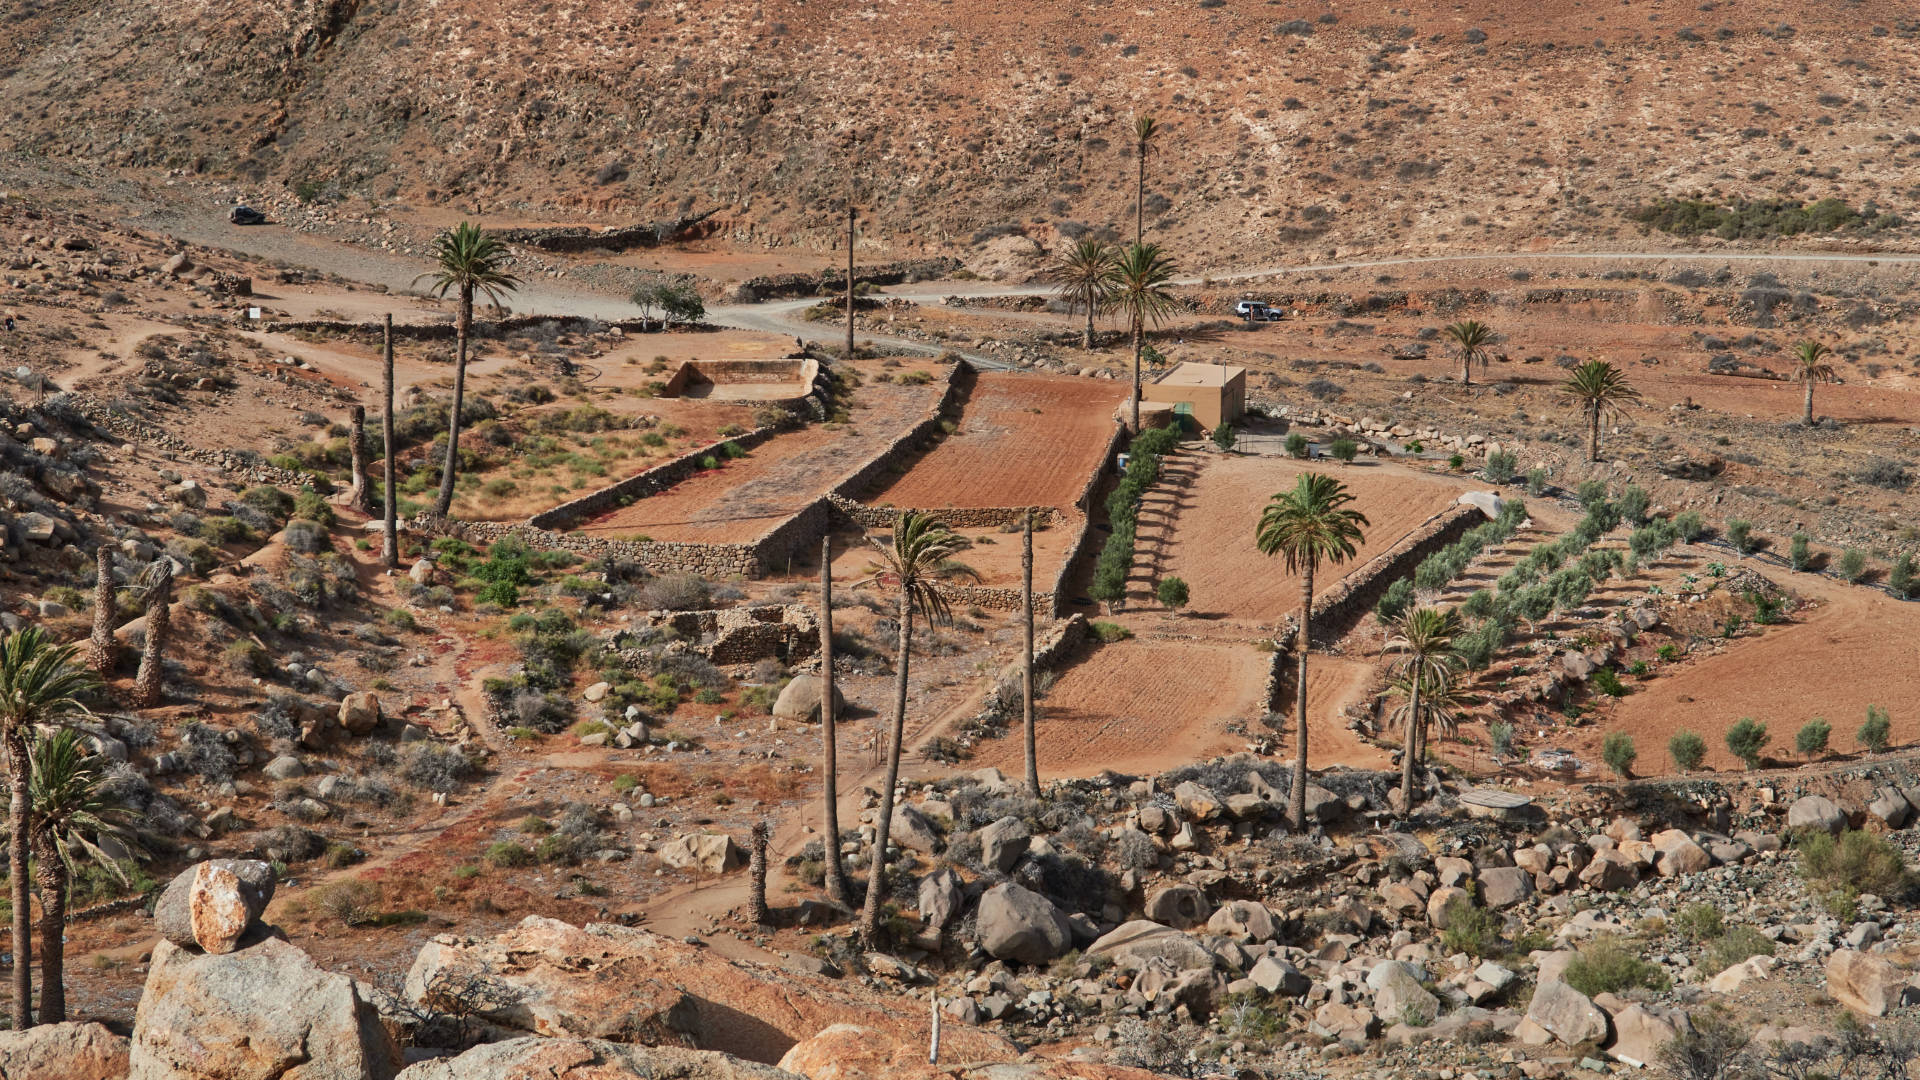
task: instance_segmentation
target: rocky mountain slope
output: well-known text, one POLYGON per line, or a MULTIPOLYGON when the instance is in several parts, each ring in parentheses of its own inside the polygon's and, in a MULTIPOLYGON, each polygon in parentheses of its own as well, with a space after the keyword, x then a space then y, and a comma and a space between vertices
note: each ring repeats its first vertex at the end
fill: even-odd
POLYGON ((1057 3, 721 4, 302 2, 271 11, 224 1, 156 8, 115 0, 53 5, 11 0, 0 66, 10 110, 0 146, 101 164, 187 170, 287 188, 307 198, 458 207, 506 216, 637 220, 719 208, 706 225, 746 241, 830 245, 847 183, 876 210, 867 243, 909 247, 1024 227, 1040 241, 1132 217, 1131 115, 1150 110, 1168 124, 1150 175, 1148 215, 1194 264, 1420 245, 1468 248, 1567 238, 1635 240, 1642 229, 1623 214, 1651 198, 1685 196, 1841 198, 1900 211, 1915 195, 1902 170, 1919 151, 1905 117, 1920 25, 1908 6, 1884 1, 1615 8, 1577 3, 1414 5, 1389 13, 1373 5, 1204 0, 1120 11, 1057 3))

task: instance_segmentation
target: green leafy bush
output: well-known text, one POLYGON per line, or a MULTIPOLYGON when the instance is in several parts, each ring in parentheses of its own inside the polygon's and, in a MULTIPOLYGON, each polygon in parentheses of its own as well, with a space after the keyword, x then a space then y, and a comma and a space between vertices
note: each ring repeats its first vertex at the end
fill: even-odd
POLYGON ((1647 491, 1637 485, 1628 485, 1621 494, 1617 502, 1622 517, 1631 524, 1638 526, 1646 523, 1651 503, 1651 497, 1647 491))
POLYGON ((509 841, 499 841, 488 845, 484 854, 486 861, 493 866, 505 868, 531 865, 535 860, 533 852, 517 842, 509 841))
POLYGON ((1309 455, 1309 443, 1304 434, 1297 432, 1288 433, 1285 442, 1285 449, 1289 456, 1298 459, 1306 459, 1309 455))
POLYGON ((1725 931, 1722 912, 1718 906, 1706 903, 1693 903, 1685 907, 1674 918, 1674 928, 1684 937, 1695 943, 1703 943, 1720 937, 1725 931))
POLYGON ((1773 942, 1751 926, 1735 925, 1715 938, 1704 952, 1697 965, 1705 975, 1714 975, 1757 955, 1774 955, 1775 947, 1773 942))
POLYGON ((1796 733, 1795 744, 1798 752, 1808 757, 1825 752, 1828 748, 1831 731, 1831 725, 1822 718, 1813 717, 1796 733))
POLYGON ((1595 689, 1608 696, 1617 698, 1626 696, 1628 688, 1611 668, 1596 668, 1589 679, 1595 689))
POLYGON ((1636 950, 1612 936, 1603 934, 1580 948, 1579 953, 1567 966, 1563 977, 1567 985, 1590 997, 1603 993, 1619 994, 1630 989, 1641 988, 1657 991, 1668 988, 1669 979, 1659 966, 1641 958, 1636 950))
POLYGON ((1865 578, 1868 570, 1868 562, 1865 553, 1856 548, 1846 548, 1839 558, 1837 568, 1841 577, 1849 583, 1857 584, 1865 578))
POLYGON ((1766 725, 1749 717, 1741 719, 1726 732, 1725 741, 1730 752, 1750 769, 1758 768, 1763 750, 1770 740, 1766 725))
POLYGON ((1330 455, 1343 463, 1351 463, 1358 454, 1358 445, 1353 439, 1341 438, 1335 440, 1330 444, 1329 449, 1330 455))
POLYGON ((1891 592, 1904 599, 1913 597, 1916 577, 1914 558, 1910 553, 1902 553, 1895 560, 1890 568, 1888 578, 1888 587, 1891 592))
POLYGON ((1808 890, 1832 911, 1850 909, 1857 896, 1870 893, 1892 903, 1903 903, 1913 890, 1915 878, 1900 849, 1886 838, 1859 830, 1847 830, 1837 838, 1822 831, 1808 831, 1797 839, 1799 873, 1808 890))
POLYGON ((1730 518, 1725 522, 1724 532, 1729 543, 1740 553, 1749 554, 1756 550, 1757 545, 1752 533, 1752 523, 1744 519, 1730 518))
POLYGON ((1890 743, 1890 718, 1886 710, 1876 705, 1869 705, 1867 709, 1867 718, 1858 731, 1856 736, 1859 743, 1872 753, 1883 753, 1890 743))
POLYGON ((1499 485, 1503 485, 1511 481, 1516 474, 1518 466, 1517 456, 1514 452, 1502 449, 1488 454, 1481 474, 1488 482, 1499 485))
POLYGON ((1683 771, 1691 771, 1699 768, 1703 762, 1706 754, 1706 742, 1699 734, 1688 731, 1681 731, 1670 738, 1668 746, 1669 753, 1677 768, 1683 771))
POLYGON ((1676 515, 1672 520, 1678 537, 1684 542, 1692 542, 1698 539, 1704 534, 1705 528, 1702 515, 1696 510, 1686 510, 1676 515))
POLYGON ((1542 466, 1530 470, 1527 475, 1527 491, 1530 496, 1538 497, 1544 495, 1548 485, 1549 477, 1548 469, 1542 466))
POLYGON ((1631 736, 1624 732, 1616 731, 1608 734, 1603 741, 1602 758, 1605 764, 1617 775, 1624 777, 1630 775, 1632 766, 1637 755, 1631 736))
POLYGON ((1176 610, 1186 606, 1190 598, 1189 586, 1184 580, 1176 576, 1170 575, 1160 580, 1156 589, 1157 598, 1163 606, 1176 610))
POLYGON ((1408 578, 1400 578, 1392 582, 1383 593, 1375 608, 1375 613, 1383 622, 1398 618, 1412 606, 1415 598, 1414 582, 1408 578))
POLYGON ((1812 555, 1809 536, 1803 532, 1796 532, 1791 536, 1789 551, 1789 559, 1792 569, 1796 571, 1806 571, 1812 563, 1812 555))

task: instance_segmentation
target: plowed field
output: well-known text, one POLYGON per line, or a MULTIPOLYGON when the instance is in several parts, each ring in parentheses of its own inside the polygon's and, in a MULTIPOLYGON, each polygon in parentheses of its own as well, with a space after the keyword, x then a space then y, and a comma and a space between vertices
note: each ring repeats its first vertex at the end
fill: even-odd
POLYGON ((982 372, 965 405, 956 430, 889 485, 870 494, 866 501, 908 508, 1034 506, 1071 507, 1100 461, 1114 428, 1113 411, 1126 393, 1120 383, 1072 377, 982 372))

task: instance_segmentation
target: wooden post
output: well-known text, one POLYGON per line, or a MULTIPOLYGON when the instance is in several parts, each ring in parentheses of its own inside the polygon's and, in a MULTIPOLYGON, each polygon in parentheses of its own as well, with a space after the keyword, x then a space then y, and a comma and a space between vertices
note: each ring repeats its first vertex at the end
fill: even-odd
POLYGON ((399 550, 397 540, 397 504, 394 421, 394 374, 393 321, 391 313, 385 316, 383 349, 384 355, 384 402, 382 426, 383 444, 383 557, 389 569, 397 569, 399 565, 399 550))

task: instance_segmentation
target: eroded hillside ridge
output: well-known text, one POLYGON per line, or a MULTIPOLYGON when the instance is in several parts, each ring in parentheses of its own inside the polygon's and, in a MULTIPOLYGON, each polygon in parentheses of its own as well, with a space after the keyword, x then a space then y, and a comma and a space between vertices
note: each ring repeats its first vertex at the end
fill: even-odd
POLYGON ((1170 125, 1153 155, 1148 217, 1195 255, 1248 257, 1418 243, 1467 245, 1527 238, 1637 236, 1625 211, 1656 197, 1830 197, 1897 208, 1914 194, 1900 170, 1913 151, 1906 125, 1920 24, 1901 3, 1772 4, 1648 13, 1561 5, 1417 5, 1390 16, 1371 5, 1186 4, 1133 12, 1055 3, 693 4, 301 3, 270 7, 221 1, 152 7, 105 0, 58 9, 13 5, 0 68, 13 110, 0 144, 86 162, 187 170, 277 186, 320 201, 342 195, 626 220, 724 208, 712 221, 737 239, 830 245, 847 188, 873 206, 864 243, 903 247, 1042 223, 1041 241, 1132 217, 1131 115, 1150 110, 1170 125))

